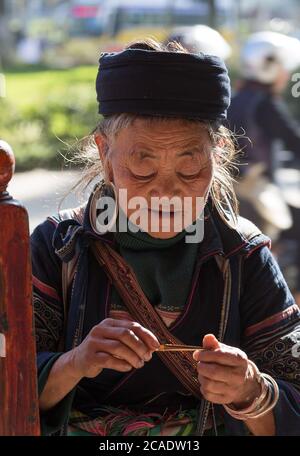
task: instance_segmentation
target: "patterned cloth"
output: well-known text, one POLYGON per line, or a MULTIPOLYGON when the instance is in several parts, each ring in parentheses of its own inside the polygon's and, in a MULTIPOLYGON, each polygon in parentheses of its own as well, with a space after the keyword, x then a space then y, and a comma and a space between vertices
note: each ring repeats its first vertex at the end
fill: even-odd
MULTIPOLYGON (((124 408, 103 407, 102 411, 104 415, 93 419, 78 411, 72 411, 69 422, 67 435, 71 436, 86 435, 91 436, 95 435, 102 436, 191 436, 196 435, 196 428, 198 411, 195 409, 182 411, 161 415, 157 413, 138 414, 124 408)), ((216 430, 210 420, 204 435, 225 435, 225 429, 223 424, 218 424, 216 430)))
MULTIPOLYGON (((294 387, 300 394, 300 334, 299 307, 295 304, 283 311, 279 312, 255 325, 248 327, 245 332, 244 349, 247 353, 249 357, 255 361, 260 370, 274 377, 278 380, 283 380, 288 381, 292 386, 291 395, 294 387)), ((300 404, 300 400, 295 395, 295 399, 300 404)))
POLYGON ((143 414, 139 413, 135 413, 125 408, 103 407, 102 410, 103 415, 93 419, 78 411, 72 411, 69 422, 69 432, 84 431, 90 435, 107 436, 174 436, 178 435, 185 436, 195 434, 196 424, 197 410, 182 411, 170 414, 161 415, 157 413, 149 413, 143 414))

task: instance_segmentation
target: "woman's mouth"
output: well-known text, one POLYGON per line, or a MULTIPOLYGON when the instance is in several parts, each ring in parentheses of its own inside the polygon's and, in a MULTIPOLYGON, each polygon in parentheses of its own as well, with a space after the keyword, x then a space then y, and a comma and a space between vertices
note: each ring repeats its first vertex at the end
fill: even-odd
POLYGON ((179 214, 180 211, 164 210, 161 209, 161 208, 157 210, 158 209, 151 209, 149 208, 148 210, 149 214, 152 214, 156 216, 165 217, 169 216, 174 218, 175 214, 179 214))

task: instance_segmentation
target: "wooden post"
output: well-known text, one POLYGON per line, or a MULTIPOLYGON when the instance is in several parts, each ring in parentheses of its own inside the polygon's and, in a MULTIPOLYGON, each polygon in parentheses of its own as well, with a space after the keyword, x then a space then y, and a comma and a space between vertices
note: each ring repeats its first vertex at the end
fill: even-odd
POLYGON ((6 142, 0 140, 0 435, 10 436, 15 435, 40 435, 37 384, 36 357, 33 318, 31 265, 30 254, 28 217, 26 209, 11 197, 6 190, 7 186, 13 175, 15 162, 12 150, 6 142))

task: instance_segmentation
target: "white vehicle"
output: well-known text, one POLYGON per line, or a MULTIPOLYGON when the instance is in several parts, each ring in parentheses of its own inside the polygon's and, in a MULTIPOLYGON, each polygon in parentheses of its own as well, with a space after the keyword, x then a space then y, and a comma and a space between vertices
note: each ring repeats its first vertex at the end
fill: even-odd
POLYGON ((193 25, 198 23, 207 21, 209 10, 208 5, 205 1, 197 3, 191 0, 144 0, 140 1, 136 0, 114 0, 107 2, 103 12, 106 32, 111 35, 115 35, 125 29, 141 27, 166 27, 176 25, 193 25))

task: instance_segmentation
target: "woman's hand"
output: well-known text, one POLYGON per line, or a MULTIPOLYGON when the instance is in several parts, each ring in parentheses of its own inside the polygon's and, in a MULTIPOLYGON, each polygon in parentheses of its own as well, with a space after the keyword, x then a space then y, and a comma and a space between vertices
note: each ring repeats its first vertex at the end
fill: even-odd
POLYGON ((152 332, 146 329, 136 322, 107 318, 93 328, 81 344, 72 351, 70 360, 74 371, 78 376, 91 378, 95 377, 105 368, 111 369, 122 372, 130 371, 133 368, 139 368, 143 366, 145 361, 150 361, 152 354, 159 346, 159 342, 152 332))
POLYGON ((198 362, 197 366, 199 382, 201 386, 200 390, 204 397, 212 403, 221 404, 232 404, 238 408, 244 408, 251 404, 260 394, 261 388, 251 368, 249 366, 249 361, 246 354, 238 348, 232 347, 219 343, 213 334, 209 334, 204 337, 203 342, 204 351, 195 351, 193 355, 194 359, 198 362))

